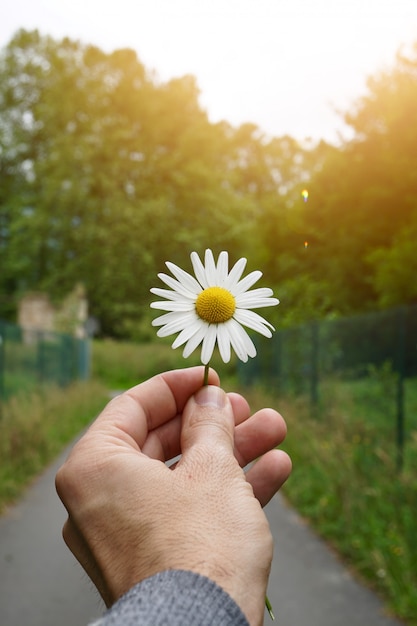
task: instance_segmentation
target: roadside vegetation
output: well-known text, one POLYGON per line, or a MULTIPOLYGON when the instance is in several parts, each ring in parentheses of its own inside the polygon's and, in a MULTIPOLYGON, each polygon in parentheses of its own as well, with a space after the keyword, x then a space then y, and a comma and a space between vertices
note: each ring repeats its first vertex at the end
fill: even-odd
MULTIPOLYGON (((148 378, 164 371, 196 365, 200 364, 197 351, 186 360, 182 356, 181 349, 173 350, 170 346, 172 338, 141 344, 114 341, 110 339, 93 342, 92 355, 92 376, 105 384, 111 390, 120 391, 135 385, 148 378)), ((231 365, 225 365, 215 353, 211 366, 216 369, 220 376, 225 376, 229 378, 235 374, 235 365, 233 359, 231 365)))
MULTIPOLYGON (((355 382, 334 382, 331 386, 331 400, 316 414, 312 413, 309 401, 305 398, 286 397, 278 398, 259 388, 250 390, 246 395, 254 409, 269 403, 278 408, 285 418, 288 426, 288 434, 283 447, 292 456, 293 472, 282 492, 287 500, 336 551, 356 574, 381 595, 390 611, 404 620, 409 626, 417 624, 417 544, 415 539, 417 532, 417 428, 409 432, 402 472, 397 471, 394 423, 388 420, 383 407, 370 408, 369 398, 374 396, 374 380, 355 382)), ((414 379, 407 386, 410 397, 410 405, 417 406, 417 387, 414 379)))
POLYGON ((0 513, 21 495, 26 486, 61 452, 63 448, 89 424, 108 399, 108 389, 98 381, 89 382, 77 382, 63 389, 51 386, 13 396, 1 406, 0 429, 0 513))

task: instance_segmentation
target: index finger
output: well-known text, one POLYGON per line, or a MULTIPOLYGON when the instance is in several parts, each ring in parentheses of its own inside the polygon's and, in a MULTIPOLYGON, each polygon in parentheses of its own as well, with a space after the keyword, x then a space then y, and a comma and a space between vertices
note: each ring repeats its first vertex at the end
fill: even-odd
MULTIPOLYGON (((200 366, 175 370, 159 374, 112 399, 91 427, 90 431, 113 434, 117 431, 117 438, 127 441, 129 445, 136 444, 137 448, 142 448, 146 440, 148 433, 173 419, 181 413, 187 401, 203 384, 204 368, 200 366)), ((209 384, 219 385, 219 378, 214 371, 210 369, 209 378, 209 384)))

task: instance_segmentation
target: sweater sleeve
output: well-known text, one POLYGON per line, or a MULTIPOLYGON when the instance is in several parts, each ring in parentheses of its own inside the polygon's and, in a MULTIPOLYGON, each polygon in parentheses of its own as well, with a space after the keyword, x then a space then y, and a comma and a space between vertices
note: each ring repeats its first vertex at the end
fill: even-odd
POLYGON ((100 619, 94 622, 91 626, 232 626, 249 626, 244 614, 235 602, 224 590, 211 580, 194 572, 179 570, 167 570, 142 581, 136 585, 116 602, 100 619))

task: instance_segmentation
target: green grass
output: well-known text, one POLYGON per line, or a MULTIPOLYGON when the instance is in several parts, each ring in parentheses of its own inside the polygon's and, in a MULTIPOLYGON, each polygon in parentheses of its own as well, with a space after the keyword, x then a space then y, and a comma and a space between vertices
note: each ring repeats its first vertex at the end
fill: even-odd
POLYGON ((9 504, 17 499, 31 480, 49 464, 57 455, 83 428, 87 426, 102 408, 108 399, 108 389, 98 382, 78 382, 64 389, 51 387, 15 396, 2 405, 0 424, 0 512, 9 504))
MULTIPOLYGON (((381 386, 371 377, 369 381, 329 382, 322 394, 321 410, 313 414, 307 400, 302 398, 277 398, 259 389, 250 391, 246 394, 254 408, 267 404, 274 404, 286 418, 288 433, 284 446, 293 460, 293 472, 283 491, 287 499, 336 550, 353 570, 384 598, 390 610, 411 626, 417 624, 417 519, 417 429, 411 425, 407 431, 406 460, 402 473, 397 471, 397 458, 393 422, 390 409, 381 398, 381 386)), ((416 381, 409 381, 407 385, 409 407, 414 406, 416 381)))
MULTIPOLYGON (((161 341, 155 343, 137 344, 116 342, 111 340, 93 341, 92 354, 92 376, 107 385, 110 390, 123 390, 135 385, 161 372, 200 364, 199 356, 196 352, 186 360, 182 357, 181 349, 173 350, 167 342, 161 341)), ((230 377, 234 375, 236 364, 234 360, 229 366, 222 363, 218 356, 212 360, 212 365, 220 375, 230 377)))

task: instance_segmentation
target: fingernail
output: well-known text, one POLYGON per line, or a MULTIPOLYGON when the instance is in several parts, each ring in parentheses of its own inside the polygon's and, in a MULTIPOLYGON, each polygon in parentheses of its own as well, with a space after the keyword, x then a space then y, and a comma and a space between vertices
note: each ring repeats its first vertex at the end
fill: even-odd
POLYGON ((209 386, 205 385, 194 395, 195 402, 200 406, 207 406, 215 408, 220 409, 224 408, 226 401, 226 395, 224 391, 219 387, 215 386, 209 386))

